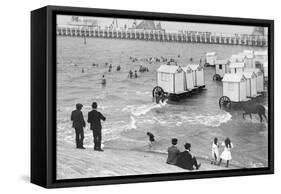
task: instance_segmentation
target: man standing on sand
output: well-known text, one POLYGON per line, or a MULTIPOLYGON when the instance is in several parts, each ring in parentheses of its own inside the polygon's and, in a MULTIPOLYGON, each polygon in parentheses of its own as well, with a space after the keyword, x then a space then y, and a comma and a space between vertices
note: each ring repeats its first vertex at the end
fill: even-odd
POLYGON ((83 129, 86 125, 83 115, 81 110, 82 110, 83 105, 78 103, 77 105, 76 103, 76 110, 72 111, 71 116, 71 121, 73 122, 72 126, 75 130, 76 136, 76 148, 81 149, 86 149, 83 146, 84 133, 84 129, 83 129))
POLYGON ((100 120, 101 122, 101 120, 105 121, 106 119, 101 113, 97 111, 97 104, 98 103, 94 102, 92 104, 92 111, 88 113, 88 118, 87 122, 90 123, 90 128, 93 132, 94 144, 94 150, 99 151, 104 151, 101 149, 101 145, 102 135, 101 130, 102 128, 100 120))
POLYGON ((177 162, 177 158, 180 153, 180 151, 177 147, 176 145, 177 145, 178 140, 176 138, 172 138, 172 147, 171 145, 168 149, 168 153, 167 164, 170 164, 175 165, 177 162))

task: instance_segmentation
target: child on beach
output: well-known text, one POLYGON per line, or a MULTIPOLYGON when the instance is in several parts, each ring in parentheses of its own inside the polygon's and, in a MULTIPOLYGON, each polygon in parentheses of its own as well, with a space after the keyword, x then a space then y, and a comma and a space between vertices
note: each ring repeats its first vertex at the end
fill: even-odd
POLYGON ((151 149, 155 141, 154 135, 150 132, 147 132, 147 136, 149 137, 149 148, 151 149))
POLYGON ((211 164, 215 164, 216 166, 217 161, 219 158, 219 152, 218 147, 219 149, 218 141, 217 137, 215 137, 213 142, 212 145, 212 157, 211 164))
POLYGON ((218 164, 219 165, 221 164, 222 160, 225 160, 226 162, 226 167, 230 166, 229 165, 229 162, 232 158, 231 154, 231 150, 233 147, 233 145, 230 139, 228 138, 226 138, 224 142, 223 141, 222 146, 224 146, 224 150, 221 155, 220 158, 220 160, 218 164))

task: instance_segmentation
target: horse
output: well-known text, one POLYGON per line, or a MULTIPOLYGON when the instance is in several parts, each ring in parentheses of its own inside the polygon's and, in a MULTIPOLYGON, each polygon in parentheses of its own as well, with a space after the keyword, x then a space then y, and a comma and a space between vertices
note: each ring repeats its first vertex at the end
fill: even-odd
POLYGON ((260 120, 261 124, 263 120, 262 116, 264 116, 264 117, 267 123, 267 118, 265 114, 265 107, 263 105, 259 104, 251 104, 253 105, 244 106, 243 108, 245 112, 243 114, 243 119, 245 119, 245 115, 249 115, 252 120, 252 115, 250 114, 258 114, 260 118, 260 120))

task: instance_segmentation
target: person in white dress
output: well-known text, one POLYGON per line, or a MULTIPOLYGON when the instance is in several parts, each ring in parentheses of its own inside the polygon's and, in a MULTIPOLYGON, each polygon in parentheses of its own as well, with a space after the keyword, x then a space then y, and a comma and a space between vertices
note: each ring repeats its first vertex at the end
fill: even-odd
POLYGON ((215 137, 213 142, 212 145, 212 157, 211 164, 215 164, 216 166, 216 164, 219 159, 219 146, 217 137, 215 137))
POLYGON ((233 147, 233 145, 230 139, 228 138, 226 138, 224 142, 223 141, 222 146, 224 146, 224 150, 221 155, 220 158, 219 164, 217 165, 220 165, 223 159, 224 160, 226 161, 226 167, 230 166, 229 165, 229 162, 232 158, 231 154, 231 150, 233 147))

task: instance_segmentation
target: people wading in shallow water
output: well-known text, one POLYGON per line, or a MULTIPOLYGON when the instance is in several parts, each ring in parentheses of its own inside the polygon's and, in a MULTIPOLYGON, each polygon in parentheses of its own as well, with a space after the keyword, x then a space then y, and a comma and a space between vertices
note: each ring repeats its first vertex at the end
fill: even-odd
POLYGON ((218 164, 219 165, 221 164, 222 160, 226 161, 226 167, 229 167, 229 162, 232 158, 231 154, 231 150, 233 147, 233 145, 230 139, 228 138, 226 138, 224 142, 223 141, 222 146, 224 146, 224 150, 221 155, 220 158, 220 160, 218 164))
POLYGON ((92 111, 88 113, 88 118, 87 122, 90 123, 90 128, 93 132, 94 144, 94 150, 97 151, 103 151, 101 147, 102 135, 102 129, 101 120, 105 121, 106 119, 101 113, 97 111, 97 108, 98 106, 96 102, 93 102, 92 105, 92 111))
POLYGON ((106 85, 106 80, 104 75, 103 74, 101 84, 104 85, 106 85))
POLYGON ((218 139, 215 137, 212 144, 212 159, 211 164, 216 164, 219 159, 219 150, 218 139))
POLYGON ((135 72, 134 77, 137 78, 138 78, 137 71, 136 69, 135 72))
POLYGON ((86 149, 83 146, 84 133, 84 129, 83 129, 86 125, 83 115, 81 110, 82 110, 83 105, 78 103, 77 105, 76 103, 76 110, 72 111, 71 116, 72 126, 75 130, 76 138, 75 137, 76 143, 76 148, 81 149, 86 149))
POLYGON ((81 73, 84 73, 84 69, 83 67, 81 73))
POLYGON ((133 77, 133 71, 131 69, 128 74, 128 77, 131 78, 133 77))

